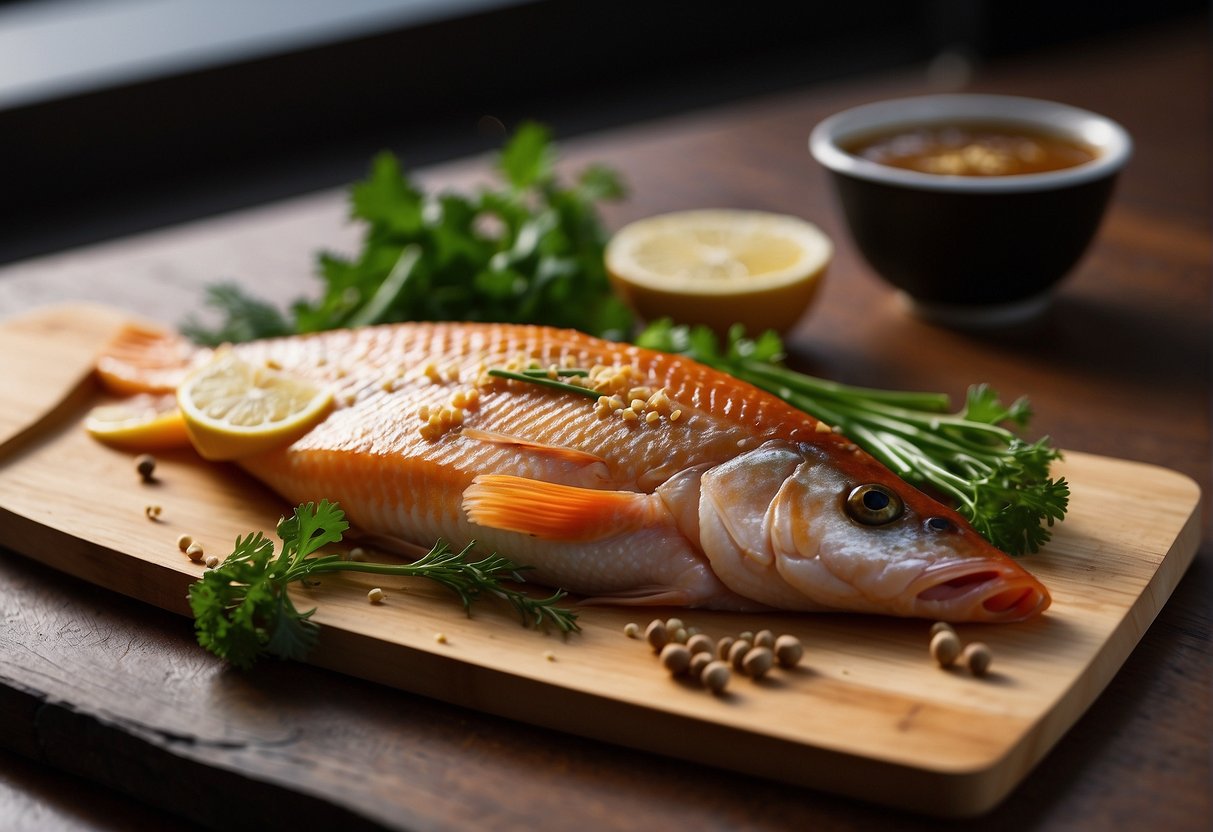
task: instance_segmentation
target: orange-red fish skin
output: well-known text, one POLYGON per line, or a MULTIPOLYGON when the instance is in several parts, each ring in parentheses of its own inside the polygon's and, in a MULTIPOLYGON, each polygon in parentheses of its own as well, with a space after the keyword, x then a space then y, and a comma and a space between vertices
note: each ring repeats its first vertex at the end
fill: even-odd
MULTIPOLYGON (((649 495, 680 472, 715 466, 773 440, 811 449, 853 483, 880 483, 899 494, 915 517, 946 517, 985 556, 999 556, 957 513, 910 487, 853 443, 776 397, 689 359, 547 327, 480 323, 418 323, 380 326, 263 340, 233 346, 238 358, 331 386, 337 405, 324 421, 291 446, 241 461, 242 466, 290 500, 338 499, 353 522, 364 529, 427 545, 440 536, 449 540, 489 539, 519 561, 531 556, 543 562, 537 577, 585 593, 619 597, 637 589, 641 598, 704 604, 703 594, 717 593, 722 607, 747 605, 713 576, 697 543, 673 517, 659 518, 643 500, 618 499, 618 527, 636 526, 616 539, 579 540, 568 517, 544 521, 566 529, 564 547, 586 553, 564 563, 540 533, 485 528, 469 520, 468 509, 486 517, 484 494, 499 497, 508 480, 473 481, 481 474, 592 491, 649 495), (645 410, 634 421, 596 407, 595 399, 522 382, 486 378, 485 370, 514 362, 546 367, 629 367, 637 386, 663 392, 670 404, 645 410), (458 411, 455 424, 431 426, 428 415, 458 411), (666 556, 671 562, 659 568, 650 563, 666 556)), ((102 380, 118 392, 171 389, 206 355, 175 336, 134 327, 105 352, 96 366, 102 380)), ((576 520, 574 504, 584 506, 588 529, 594 494, 554 491, 550 497, 576 520)), ((496 510, 504 523, 510 504, 508 495, 496 510)), ((510 521, 525 526, 524 514, 510 521)))

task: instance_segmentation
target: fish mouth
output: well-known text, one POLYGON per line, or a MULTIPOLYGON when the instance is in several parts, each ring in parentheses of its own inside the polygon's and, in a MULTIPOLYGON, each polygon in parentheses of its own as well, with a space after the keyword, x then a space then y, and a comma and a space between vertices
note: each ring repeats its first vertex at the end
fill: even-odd
POLYGON ((930 572, 920 580, 927 585, 916 593, 916 600, 925 612, 937 617, 955 620, 994 622, 1010 622, 1024 620, 1042 612, 1051 602, 1049 594, 1036 579, 1022 571, 1009 572, 991 565, 958 565, 930 572))

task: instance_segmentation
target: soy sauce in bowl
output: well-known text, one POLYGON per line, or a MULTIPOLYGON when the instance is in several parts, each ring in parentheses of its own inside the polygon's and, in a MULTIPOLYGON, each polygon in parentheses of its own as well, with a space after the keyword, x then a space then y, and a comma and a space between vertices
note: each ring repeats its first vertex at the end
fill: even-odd
POLYGON ((1066 137, 1008 123, 986 122, 950 122, 934 124, 925 124, 878 133, 851 140, 843 147, 849 153, 883 165, 930 174, 964 176, 1008 176, 1049 172, 1077 166, 1095 160, 1098 152, 1090 146, 1066 137))
POLYGON ((1132 140, 1122 127, 1106 117, 1063 103, 1001 95, 954 94, 912 97, 865 104, 827 117, 814 128, 808 143, 813 157, 829 172, 853 240, 874 273, 898 289, 915 313, 934 322, 967 327, 1015 324, 1042 313, 1059 283, 1076 265, 1096 233, 1118 175, 1131 156, 1132 140))

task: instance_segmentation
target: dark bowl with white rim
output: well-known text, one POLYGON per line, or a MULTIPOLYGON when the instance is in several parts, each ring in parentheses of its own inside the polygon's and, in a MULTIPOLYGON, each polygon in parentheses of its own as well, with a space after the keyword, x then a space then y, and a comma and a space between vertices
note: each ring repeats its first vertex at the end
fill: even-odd
POLYGON ((1058 283, 1074 268, 1097 232, 1119 174, 1132 153, 1131 137, 1118 123, 1095 113, 1051 101, 999 95, 951 94, 896 99, 864 105, 835 114, 817 125, 809 138, 810 152, 829 172, 855 245, 875 271, 906 296, 913 310, 927 319, 954 325, 997 325, 1025 320, 1045 309, 1058 283), (974 176, 927 173, 895 167, 861 157, 847 150, 863 138, 903 128, 950 123, 987 123, 1017 127, 1070 140, 1090 148, 1095 158, 1082 164, 1048 172, 993 176, 974 176))

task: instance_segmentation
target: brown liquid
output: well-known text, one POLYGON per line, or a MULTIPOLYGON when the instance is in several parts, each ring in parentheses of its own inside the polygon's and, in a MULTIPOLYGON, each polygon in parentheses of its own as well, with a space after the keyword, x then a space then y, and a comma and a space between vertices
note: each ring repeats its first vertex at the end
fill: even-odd
POLYGON ((1081 165, 1096 158, 1096 151, 1082 143, 1050 134, 1007 124, 983 122, 970 123, 927 124, 869 136, 849 144, 845 149, 852 154, 884 165, 926 173, 965 176, 1003 176, 1047 172, 1081 165))

